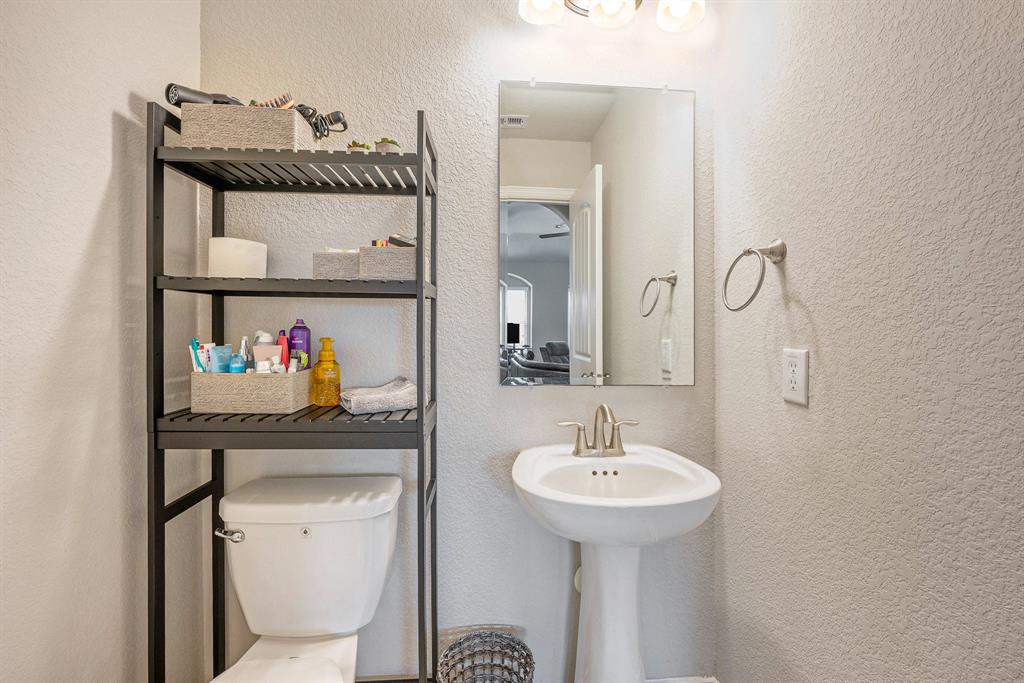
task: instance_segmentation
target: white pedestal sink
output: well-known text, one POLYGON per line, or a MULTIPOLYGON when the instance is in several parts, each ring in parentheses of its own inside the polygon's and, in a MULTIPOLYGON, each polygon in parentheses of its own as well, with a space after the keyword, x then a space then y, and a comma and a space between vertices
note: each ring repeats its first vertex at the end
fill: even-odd
POLYGON ((625 457, 573 457, 571 445, 532 448, 519 453, 512 471, 517 494, 529 513, 554 534, 581 543, 582 569, 580 618, 575 683, 643 683, 645 679, 641 654, 638 604, 640 547, 692 531, 710 515, 718 500, 721 484, 716 474, 682 456, 657 447, 639 445, 626 447, 625 457))

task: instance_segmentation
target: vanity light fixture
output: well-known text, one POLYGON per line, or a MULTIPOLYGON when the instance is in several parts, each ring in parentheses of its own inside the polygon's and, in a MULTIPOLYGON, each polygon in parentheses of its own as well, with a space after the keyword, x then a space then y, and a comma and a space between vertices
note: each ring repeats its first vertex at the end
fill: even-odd
MULTIPOLYGON (((536 25, 547 25, 559 23, 563 20, 567 9, 578 15, 588 18, 592 24, 603 29, 612 29, 624 27, 632 21, 643 0, 519 0, 518 7, 520 16, 523 20, 536 25)), ((658 0, 656 23, 661 30, 672 33, 678 33, 691 30, 702 21, 706 13, 706 0, 658 0)))
POLYGON ((702 21, 706 13, 705 0, 659 0, 657 11, 657 24, 660 29, 667 32, 676 33, 688 31, 692 29, 702 21))
MULTIPOLYGON (((632 21, 635 15, 636 11, 642 0, 637 0, 634 5, 633 0, 589 0, 586 15, 592 24, 603 29, 612 29, 624 27, 632 21)), ((582 13, 575 6, 582 4, 579 0, 575 2, 568 0, 566 4, 573 5, 569 8, 578 13, 582 13)))
POLYGON ((521 18, 529 23, 537 25, 548 25, 560 22, 565 15, 566 5, 562 0, 519 0, 518 11, 521 18))

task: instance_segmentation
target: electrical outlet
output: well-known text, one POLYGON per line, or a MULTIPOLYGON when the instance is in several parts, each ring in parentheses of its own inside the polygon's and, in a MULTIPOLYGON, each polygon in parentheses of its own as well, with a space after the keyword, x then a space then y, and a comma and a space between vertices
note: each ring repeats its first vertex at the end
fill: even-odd
POLYGON ((808 405, 808 350, 783 348, 783 375, 782 379, 783 397, 785 401, 805 406, 808 405))
POLYGON ((661 368, 664 373, 672 373, 672 340, 670 339, 661 339, 661 368))

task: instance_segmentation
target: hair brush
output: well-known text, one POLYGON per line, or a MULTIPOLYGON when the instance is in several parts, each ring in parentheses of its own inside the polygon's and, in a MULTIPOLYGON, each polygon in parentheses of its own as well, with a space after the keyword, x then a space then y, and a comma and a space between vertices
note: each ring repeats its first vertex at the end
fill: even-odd
POLYGON ((288 92, 287 92, 277 97, 261 102, 250 101, 250 106, 270 108, 276 108, 289 109, 295 107, 295 101, 288 92))

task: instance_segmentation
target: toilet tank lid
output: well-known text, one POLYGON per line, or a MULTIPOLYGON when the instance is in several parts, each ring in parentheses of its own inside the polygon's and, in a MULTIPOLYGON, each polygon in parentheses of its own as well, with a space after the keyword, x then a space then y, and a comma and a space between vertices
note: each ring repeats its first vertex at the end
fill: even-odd
POLYGON ((245 522, 254 523, 312 523, 368 519, 391 511, 396 505, 402 489, 401 479, 396 476, 344 476, 346 477, 277 478, 257 479, 247 483, 223 497, 220 502, 220 514, 225 523, 245 522))

